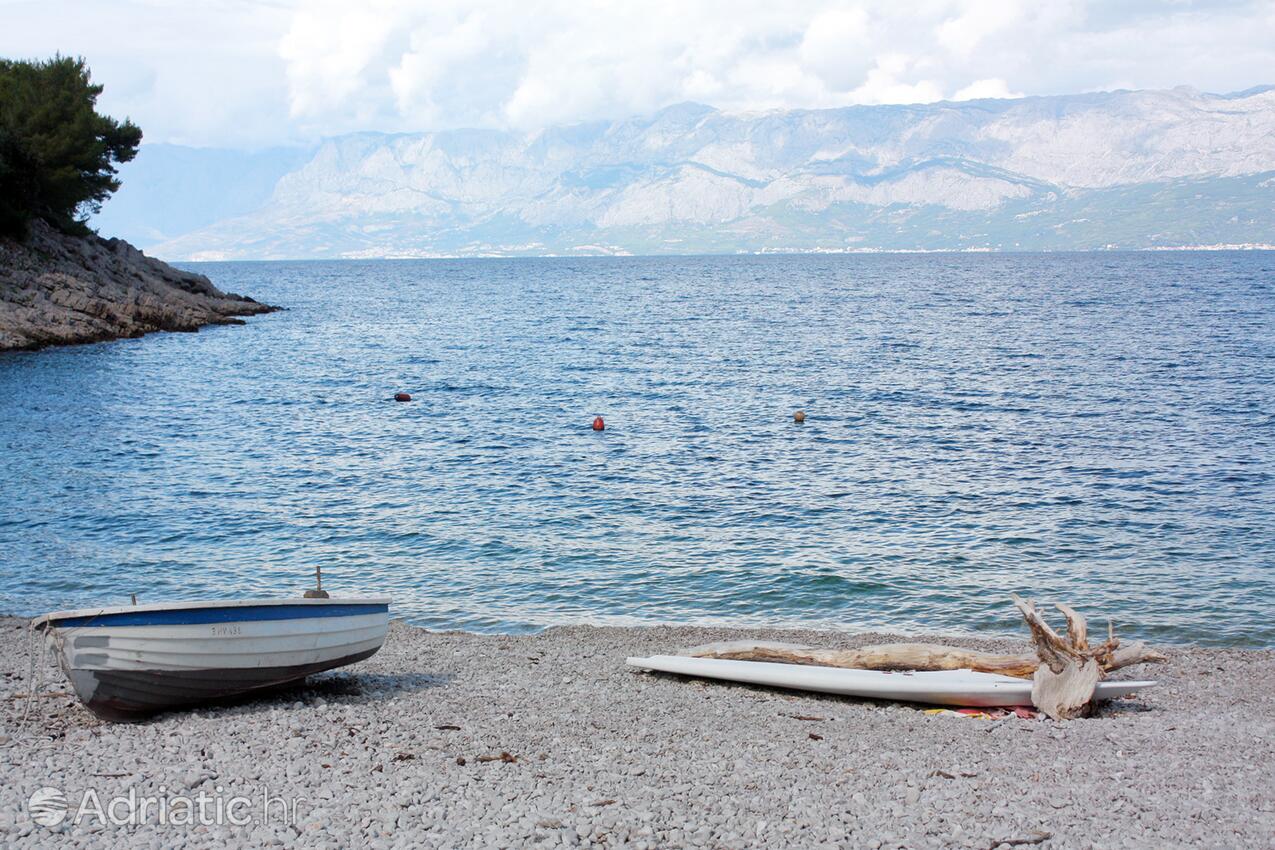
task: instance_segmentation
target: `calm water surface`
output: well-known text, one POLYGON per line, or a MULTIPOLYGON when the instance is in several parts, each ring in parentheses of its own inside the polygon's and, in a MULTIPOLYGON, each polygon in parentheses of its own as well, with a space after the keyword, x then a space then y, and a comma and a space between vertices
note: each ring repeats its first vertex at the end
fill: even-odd
POLYGON ((915 628, 953 632, 1021 632, 1007 594, 1071 600, 1092 616, 1112 615, 1123 633, 1168 641, 1275 646, 1275 254, 991 255, 229 263, 198 266, 222 286, 290 307, 245 326, 0 357, 0 610, 22 613, 108 602, 299 592, 318 563, 332 591, 393 594, 397 613, 423 626, 516 631, 558 623, 674 622, 915 628), (606 432, 589 430, 595 414, 606 416, 606 432), (398 390, 413 393, 410 405, 388 400, 398 390))

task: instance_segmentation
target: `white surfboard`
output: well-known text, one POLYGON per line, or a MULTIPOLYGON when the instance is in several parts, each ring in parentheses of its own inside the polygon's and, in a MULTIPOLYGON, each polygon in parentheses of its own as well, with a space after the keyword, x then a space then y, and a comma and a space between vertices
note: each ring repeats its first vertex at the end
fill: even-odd
MULTIPOLYGON (((627 658, 626 663, 634 668, 744 683, 867 698, 956 706, 981 707, 1031 705, 1031 680, 968 670, 916 672, 891 672, 763 662, 658 655, 644 658, 627 658)), ((1154 681, 1108 681, 1097 684, 1095 699, 1109 699, 1154 686, 1154 681)))

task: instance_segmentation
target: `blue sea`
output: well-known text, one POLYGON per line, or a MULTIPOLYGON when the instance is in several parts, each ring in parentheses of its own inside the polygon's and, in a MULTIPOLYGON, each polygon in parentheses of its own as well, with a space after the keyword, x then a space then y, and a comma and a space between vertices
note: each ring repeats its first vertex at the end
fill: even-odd
POLYGON ((1008 594, 1067 601, 1126 636, 1217 645, 1275 646, 1275 253, 1025 254, 445 260, 195 264, 220 286, 288 308, 237 327, 0 356, 0 610, 20 614, 103 603, 301 593, 318 565, 331 592, 393 595, 396 615, 428 627, 517 633, 555 624, 690 623, 1023 634, 1008 594))

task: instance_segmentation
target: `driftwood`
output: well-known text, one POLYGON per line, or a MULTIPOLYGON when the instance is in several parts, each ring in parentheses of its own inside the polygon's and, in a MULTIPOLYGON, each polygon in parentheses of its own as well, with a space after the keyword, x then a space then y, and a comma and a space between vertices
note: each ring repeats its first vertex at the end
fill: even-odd
POLYGON ((1033 603, 1014 596, 1014 601, 1031 630, 1035 654, 996 654, 937 644, 917 643, 886 644, 853 649, 819 649, 790 643, 741 641, 711 644, 686 650, 680 654, 695 657, 761 661, 874 670, 974 670, 1033 680, 1033 704, 1055 719, 1079 716, 1091 700, 1097 683, 1106 673, 1136 664, 1166 661, 1164 655, 1140 642, 1121 646, 1109 625, 1107 640, 1097 647, 1089 647, 1086 620, 1067 605, 1056 605, 1068 622, 1067 638, 1061 637, 1046 623, 1033 603))
POLYGON ((1109 624, 1107 641, 1095 648, 1089 647, 1086 620, 1070 607, 1061 603, 1056 605, 1067 621, 1067 635, 1064 639, 1048 625, 1032 602, 1013 595, 1013 600, 1031 629, 1033 645, 1041 662, 1033 677, 1032 700, 1034 705, 1053 719, 1070 719, 1084 714, 1092 701, 1095 687, 1104 674, 1103 661, 1111 658, 1118 645, 1113 628, 1109 624))
MULTIPOLYGON (((1031 679, 1042 662, 1038 656, 1030 654, 996 654, 937 644, 917 643, 882 644, 855 649, 819 649, 797 644, 770 642, 737 641, 710 644, 685 650, 679 654, 695 657, 763 661, 874 670, 972 670, 1031 679)), ((1164 655, 1140 642, 1121 647, 1112 653, 1102 666, 1105 673, 1137 664, 1165 661, 1164 655)))

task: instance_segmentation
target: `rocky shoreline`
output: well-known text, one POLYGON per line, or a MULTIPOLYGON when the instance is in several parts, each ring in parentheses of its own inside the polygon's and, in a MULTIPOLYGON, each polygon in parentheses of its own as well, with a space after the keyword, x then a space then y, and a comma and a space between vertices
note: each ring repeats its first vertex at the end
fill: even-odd
POLYGON ((157 331, 193 332, 207 325, 244 323, 241 317, 271 312, 279 309, 244 296, 221 292, 203 275, 183 271, 148 256, 124 241, 91 235, 80 237, 63 234, 41 221, 35 221, 26 243, 0 237, 0 351, 37 349, 49 346, 87 343, 140 336, 157 331))
MULTIPOLYGON (((988 720, 928 715, 918 706, 857 700, 634 672, 623 659, 718 640, 761 638, 843 647, 888 642, 893 636, 679 627, 627 628, 559 627, 534 635, 509 636, 427 631, 394 622, 384 649, 373 658, 288 691, 241 703, 166 714, 142 724, 102 724, 77 702, 60 671, 49 666, 32 709, 27 709, 27 621, 0 618, 0 842, 11 847, 548 847, 637 848, 693 847, 1040 848, 1266 847, 1275 831, 1275 684, 1273 651, 1165 647, 1168 663, 1118 673, 1161 683, 1136 699, 1113 701, 1092 718, 1059 723, 1015 718, 988 720), (28 800, 43 787, 62 792, 74 813, 91 790, 102 805, 129 797, 175 799, 244 800, 240 822, 156 822, 157 815, 104 823, 90 815, 48 826, 33 821, 28 800), (274 816, 263 815, 267 790, 274 816)), ((950 639, 956 646, 1022 652, 1022 641, 950 639)))

